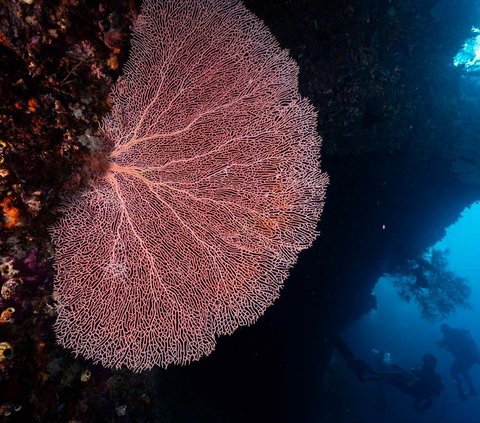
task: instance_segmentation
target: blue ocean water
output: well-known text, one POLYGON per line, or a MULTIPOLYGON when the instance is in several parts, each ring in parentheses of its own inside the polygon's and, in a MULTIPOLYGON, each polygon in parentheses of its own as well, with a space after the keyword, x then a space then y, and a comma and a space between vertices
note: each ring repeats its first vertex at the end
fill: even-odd
MULTIPOLYGON (((386 407, 382 413, 375 402, 377 383, 359 383, 350 376, 339 358, 335 363, 350 387, 345 390, 345 403, 353 422, 428 422, 443 423, 480 422, 479 396, 472 396, 461 402, 449 372, 454 358, 451 354, 435 345, 443 338, 439 327, 443 321, 432 323, 423 319, 417 304, 404 302, 399 296, 395 288, 391 277, 385 276, 378 281, 374 291, 378 304, 377 310, 372 311, 354 324, 342 335, 357 356, 370 363, 374 360, 373 349, 389 352, 393 363, 407 369, 420 366, 422 357, 425 353, 434 354, 438 360, 437 371, 442 378, 444 387, 443 393, 435 399, 431 408, 421 413, 415 412, 412 407, 410 398, 388 385, 385 390, 386 407)), ((450 326, 468 329, 476 341, 480 346, 480 328, 478 324, 480 316, 480 247, 477 242, 480 237, 480 203, 476 203, 465 210, 457 222, 447 229, 445 237, 434 247, 449 250, 449 269, 465 279, 471 288, 470 309, 458 309, 445 320, 450 326)), ((476 365, 469 371, 475 386, 480 391, 480 365, 476 365)))

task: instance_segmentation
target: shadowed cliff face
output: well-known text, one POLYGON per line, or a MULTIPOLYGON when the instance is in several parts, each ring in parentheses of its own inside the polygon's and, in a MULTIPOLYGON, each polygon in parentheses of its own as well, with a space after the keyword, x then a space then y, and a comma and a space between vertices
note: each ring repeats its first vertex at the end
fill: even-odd
MULTIPOLYGON (((50 420, 89 419, 99 408, 104 421, 118 415, 117 407, 127 404, 126 421, 221 422, 309 422, 335 420, 334 408, 322 382, 331 350, 324 337, 331 331, 343 328, 375 305, 371 290, 379 276, 407 258, 413 257, 442 237, 445 227, 454 222, 465 206, 480 198, 480 180, 468 169, 479 169, 478 130, 472 118, 476 116, 466 104, 459 71, 450 62, 475 22, 471 1, 459 1, 451 11, 447 1, 379 1, 247 0, 245 5, 264 21, 284 48, 288 48, 300 67, 301 94, 310 98, 319 112, 318 129, 323 138, 322 162, 331 179, 320 227, 321 236, 309 250, 303 253, 276 302, 254 326, 241 329, 231 337, 221 338, 212 356, 188 367, 175 367, 131 378, 129 372, 110 373, 57 349, 49 327, 53 318, 47 313, 49 283, 22 287, 29 304, 18 318, 22 325, 3 328, 2 336, 16 341, 11 377, 1 390, 13 401, 21 401, 32 415, 50 416, 50 420), (78 379, 87 367, 94 374, 87 385, 78 379)), ((9 99, 2 111, 2 122, 8 125, 0 146, 11 174, 1 180, 2 200, 7 194, 20 213, 21 225, 11 230, 8 243, 26 251, 33 242, 40 258, 50 256, 43 222, 50 222, 62 182, 70 192, 79 187, 79 176, 64 184, 66 174, 78 175, 89 150, 85 144, 95 139, 96 122, 108 108, 107 95, 128 54, 128 27, 134 16, 133 2, 121 1, 104 8, 90 1, 62 1, 56 11, 9 0, 2 12, 1 56, 9 71, 1 72, 2 92, 9 99), (37 190, 41 211, 34 209, 37 190), (32 54, 23 58, 22 47, 32 54)), ((22 277, 23 260, 14 259, 22 277)))

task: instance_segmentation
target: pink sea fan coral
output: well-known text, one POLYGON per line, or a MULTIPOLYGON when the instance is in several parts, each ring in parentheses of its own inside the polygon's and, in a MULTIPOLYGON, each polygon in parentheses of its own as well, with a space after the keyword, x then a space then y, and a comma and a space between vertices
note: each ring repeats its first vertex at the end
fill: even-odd
POLYGON ((310 103, 298 94, 298 68, 262 23, 237 0, 146 0, 134 28, 131 56, 112 94, 114 104, 111 113, 103 120, 102 130, 113 145, 106 172, 86 191, 66 205, 64 216, 51 231, 55 247, 56 272, 55 293, 59 310, 55 328, 59 344, 106 366, 142 371, 155 365, 186 364, 212 352, 218 335, 229 334, 242 325, 250 325, 273 303, 299 252, 311 245, 316 236, 315 228, 321 212, 327 179, 319 167, 320 138, 316 133, 316 114, 310 103))

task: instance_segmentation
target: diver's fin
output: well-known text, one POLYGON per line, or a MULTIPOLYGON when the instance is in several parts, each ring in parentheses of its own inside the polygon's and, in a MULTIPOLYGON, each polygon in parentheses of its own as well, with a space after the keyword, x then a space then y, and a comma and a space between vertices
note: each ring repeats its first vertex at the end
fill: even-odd
POLYGON ((379 380, 379 376, 365 361, 360 359, 356 357, 352 351, 341 338, 337 335, 333 335, 331 338, 332 343, 340 355, 344 359, 348 366, 354 373, 359 381, 364 382, 368 380, 372 380, 376 381, 379 380))
POLYGON ((332 335, 331 337, 331 341, 332 343, 335 347, 338 352, 347 363, 348 363, 355 360, 356 358, 352 351, 341 338, 337 335, 332 335))

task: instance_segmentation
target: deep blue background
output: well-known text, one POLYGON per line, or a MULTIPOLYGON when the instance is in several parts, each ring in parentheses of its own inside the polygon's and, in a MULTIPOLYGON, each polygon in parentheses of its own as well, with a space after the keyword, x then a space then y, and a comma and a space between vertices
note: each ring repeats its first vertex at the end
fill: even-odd
MULTIPOLYGON (((435 402, 431 409, 422 414, 416 413, 412 410, 411 399, 397 392, 392 388, 387 390, 388 409, 386 414, 380 414, 374 411, 375 386, 366 386, 357 382, 346 370, 340 359, 335 361, 339 377, 346 386, 342 392, 350 410, 348 414, 353 422, 365 421, 374 422, 428 422, 443 423, 480 422, 479 396, 471 397, 466 401, 458 402, 458 396, 449 374, 453 358, 448 352, 438 348, 435 343, 443 338, 439 328, 441 322, 431 323, 422 319, 417 304, 402 301, 393 287, 391 278, 385 277, 380 279, 374 291, 378 301, 378 309, 371 312, 345 331, 345 338, 357 355, 368 360, 372 358, 370 351, 373 347, 391 353, 393 362, 407 369, 415 367, 421 363, 421 358, 426 352, 435 354, 438 359, 438 372, 442 376, 445 389, 443 394, 435 402)), ((480 202, 465 211, 457 223, 449 228, 446 235, 435 247, 450 249, 449 268, 458 275, 466 279, 472 290, 470 301, 471 309, 459 309, 445 321, 451 326, 469 329, 473 337, 480 343, 480 260, 480 202)), ((480 366, 473 366, 471 373, 476 388, 480 390, 480 366)))

